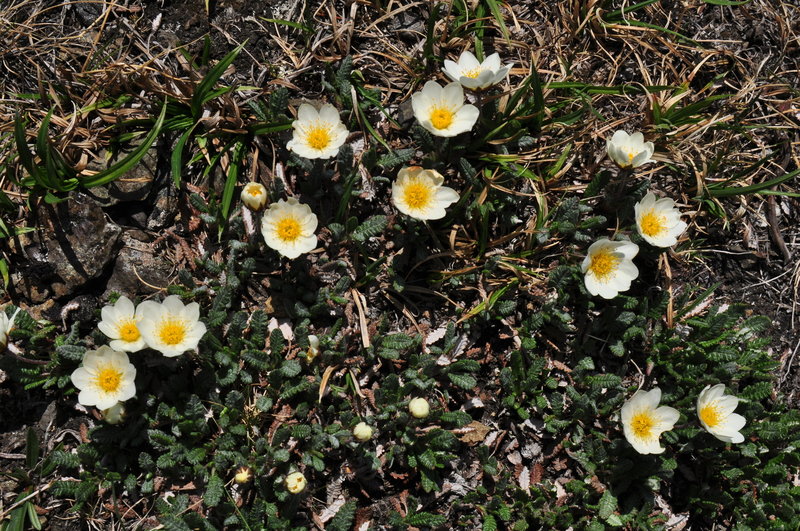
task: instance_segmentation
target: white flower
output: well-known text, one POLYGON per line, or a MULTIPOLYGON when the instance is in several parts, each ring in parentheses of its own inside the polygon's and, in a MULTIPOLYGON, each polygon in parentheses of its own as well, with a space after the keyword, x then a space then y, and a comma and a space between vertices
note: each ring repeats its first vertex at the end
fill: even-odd
POLYGON ((14 327, 14 322, 17 316, 21 309, 17 307, 17 309, 9 320, 5 310, 0 310, 0 349, 5 348, 8 342, 8 337, 10 333, 14 327))
POLYGON ((299 472, 294 472, 287 475, 284 481, 284 485, 289 492, 293 494, 297 494, 303 491, 306 487, 307 481, 303 474, 299 472))
POLYGON ((591 245, 581 267, 582 271, 585 275, 585 286, 591 295, 599 295, 607 299, 613 299, 619 292, 628 290, 632 281, 639 276, 638 268, 631 262, 638 252, 639 248, 636 244, 628 241, 611 241, 606 238, 601 238, 591 245))
POLYGON ((629 136, 624 130, 617 130, 607 142, 607 151, 610 158, 622 168, 635 168, 651 161, 651 158, 654 152, 654 144, 651 142, 644 142, 644 138, 642 132, 636 132, 629 136))
POLYGON ((443 88, 434 81, 427 81, 421 91, 412 95, 412 106, 415 117, 423 127, 434 135, 444 137, 452 137, 470 130, 476 122, 479 116, 479 110, 471 104, 464 104, 464 97, 463 90, 460 84, 456 82, 451 83, 443 88))
POLYGON ((451 80, 458 82, 465 88, 474 89, 484 89, 503 80, 511 69, 513 64, 502 66, 498 52, 485 58, 484 62, 479 62, 475 56, 469 51, 464 51, 460 56, 457 63, 450 60, 445 60, 443 71, 451 80))
POLYGON ((102 410, 102 416, 104 421, 109 424, 115 425, 120 423, 125 420, 126 415, 126 411, 124 406, 122 402, 117 403, 109 408, 102 410))
POLYGON ((314 232, 317 227, 317 218, 308 205, 300 203, 294 197, 287 200, 280 200, 276 203, 272 203, 263 216, 261 231, 267 245, 289 259, 293 259, 314 249, 318 243, 314 232))
POLYGON ((399 171, 397 179, 392 186, 392 202, 399 211, 416 219, 427 220, 440 219, 445 216, 447 207, 459 199, 459 195, 454 189, 442 186, 444 177, 435 170, 428 170, 414 166, 403 168, 399 171))
POLYGON ((373 429, 368 425, 364 422, 359 422, 353 429, 353 434, 354 438, 360 442, 365 442, 371 439, 373 433, 373 429))
POLYGON ((200 340, 206 332, 206 325, 200 320, 199 304, 194 302, 185 306, 178 295, 170 295, 161 304, 151 301, 142 302, 139 306, 142 310, 143 319, 139 326, 141 333, 149 347, 159 351, 166 357, 173 357, 178 356, 189 350, 196 349, 200 340))
POLYGON ((657 247, 669 247, 677 243, 677 238, 687 228, 687 224, 680 219, 681 215, 680 211, 674 208, 674 201, 669 198, 656 199, 656 195, 649 191, 635 206, 635 217, 638 233, 650 244, 657 247))
POLYGON ((657 387, 649 391, 638 390, 621 408, 621 420, 625 437, 638 453, 645 454, 656 454, 663 453, 665 449, 660 446, 659 439, 661 433, 671 430, 681 414, 675 409, 667 406, 658 407, 661 396, 661 390, 657 387))
POLYGON ((422 419, 427 417, 430 411, 430 407, 428 401, 423 398, 419 397, 411 400, 408 405, 409 412, 416 418, 422 419))
POLYGON ((143 318, 143 305, 141 304, 135 310, 133 304, 126 296, 121 296, 114 305, 107 305, 102 308, 101 313, 102 320, 97 324, 100 331, 112 340, 108 345, 115 350, 125 352, 136 352, 146 347, 146 343, 140 332, 139 325, 143 318))
POLYGON ((315 335, 308 335, 308 341, 309 345, 308 349, 306 353, 306 361, 310 363, 319 355, 319 347, 320 343, 319 338, 315 335))
POLYGON ((700 394, 697 401, 697 413, 702 426, 713 436, 726 443, 740 443, 744 441, 744 437, 739 431, 746 425, 746 420, 743 416, 733 413, 738 404, 738 397, 724 394, 725 386, 721 383, 713 386, 706 386, 700 394))
POLYGON ((253 472, 251 468, 247 466, 242 466, 235 471, 234 479, 235 483, 239 485, 244 485, 250 482, 253 478, 253 472))
POLYGON ((266 205, 267 199, 267 190, 262 184, 254 182, 250 182, 243 187, 241 194, 241 199, 245 204, 246 206, 255 211, 259 211, 266 205))
POLYGON ((344 144, 349 133, 341 121, 338 110, 331 104, 324 104, 318 112, 311 104, 301 104, 298 110, 298 119, 292 122, 293 132, 293 138, 287 144, 287 148, 301 156, 310 159, 326 159, 336 156, 340 147, 344 144))
POLYGON ((103 345, 99 349, 87 351, 84 356, 82 365, 71 374, 71 381, 80 391, 78 398, 79 403, 85 406, 95 406, 99 409, 104 410, 111 408, 118 403, 132 398, 136 394, 135 383, 136 369, 129 361, 127 354, 113 350, 111 347, 103 345))

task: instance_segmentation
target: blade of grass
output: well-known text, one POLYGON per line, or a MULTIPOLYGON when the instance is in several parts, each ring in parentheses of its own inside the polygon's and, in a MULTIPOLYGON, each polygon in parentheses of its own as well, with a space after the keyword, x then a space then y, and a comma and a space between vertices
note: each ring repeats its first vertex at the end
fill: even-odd
POLYGON ((199 119, 201 115, 202 107, 206 102, 215 97, 214 87, 226 70, 235 59, 246 44, 246 41, 230 52, 212 68, 197 86, 191 100, 191 113, 195 120, 199 119))
POLYGON ((180 188, 181 177, 183 165, 183 155, 185 146, 199 122, 196 122, 180 136, 171 155, 171 171, 174 183, 176 188, 180 188))
POLYGON ((162 107, 161 112, 151 130, 138 147, 116 164, 109 168, 94 175, 83 178, 80 178, 80 184, 87 188, 103 185, 115 180, 126 173, 140 161, 151 147, 161 131, 165 118, 167 107, 165 103, 162 107))
POLYGON ((800 168, 785 175, 760 183, 742 187, 731 187, 719 188, 712 185, 707 188, 709 196, 716 198, 755 193, 759 193, 769 188, 783 183, 800 175, 800 168))
POLYGON ((235 188, 237 184, 244 154, 244 142, 238 139, 233 146, 231 160, 229 167, 221 202, 221 211, 222 221, 219 226, 218 231, 218 239, 221 240, 222 234, 226 226, 230 212, 235 188))

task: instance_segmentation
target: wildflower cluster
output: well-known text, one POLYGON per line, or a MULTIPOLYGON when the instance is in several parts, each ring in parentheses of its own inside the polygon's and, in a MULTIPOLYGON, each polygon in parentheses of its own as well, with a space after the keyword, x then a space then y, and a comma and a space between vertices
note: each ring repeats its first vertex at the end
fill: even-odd
POLYGON ((85 354, 82 365, 71 374, 72 383, 80 390, 78 400, 83 406, 94 406, 105 411, 105 417, 111 423, 118 423, 124 413, 122 403, 136 395, 135 383, 136 370, 125 352, 136 352, 148 348, 159 351, 166 357, 174 357, 197 348, 200 340, 206 332, 206 326, 200 319, 198 303, 184 304, 177 295, 171 295, 161 303, 146 300, 136 307, 127 297, 121 296, 114 305, 105 306, 101 311, 102 318, 97 327, 111 340, 108 346, 102 346, 85 354))
MULTIPOLYGON (((663 453, 665 449, 660 446, 659 438, 662 433, 671 430, 680 417, 680 413, 672 407, 659 405, 661 398, 661 389, 656 387, 649 391, 638 390, 621 408, 621 420, 625 437, 634 449, 641 454, 656 454, 663 453)), ((723 442, 732 443, 740 443, 745 440, 740 431, 746 422, 743 416, 733 413, 739 400, 734 396, 724 394, 725 384, 718 384, 713 386, 706 386, 697 398, 697 415, 701 424, 705 430, 723 442)))

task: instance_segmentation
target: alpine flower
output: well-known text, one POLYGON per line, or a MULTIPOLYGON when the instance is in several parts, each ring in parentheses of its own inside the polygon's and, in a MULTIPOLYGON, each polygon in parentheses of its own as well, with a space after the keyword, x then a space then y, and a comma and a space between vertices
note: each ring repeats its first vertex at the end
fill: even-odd
POLYGON ((593 295, 599 295, 604 298, 611 299, 617 296, 619 292, 629 290, 632 280, 638 277, 639 272, 632 260, 637 254, 639 249, 638 245, 628 241, 611 241, 606 238, 601 238, 591 245, 581 267, 584 277, 586 289, 593 295))
POLYGON ((126 353, 117 351, 105 345, 96 350, 90 350, 85 353, 81 366, 74 371, 70 377, 73 385, 80 390, 78 397, 79 403, 85 406, 94 406, 102 410, 107 410, 118 404, 133 397, 136 392, 135 383, 136 369, 130 362, 126 353))
POLYGON ((663 453, 665 449, 660 446, 659 439, 661 433, 671 430, 681 414, 675 409, 667 406, 658 407, 661 397, 661 390, 657 387, 649 391, 638 390, 621 408, 621 420, 625 437, 637 452, 644 454, 656 454, 663 453))
POLYGON ((287 475, 284 481, 284 485, 289 492, 293 494, 297 494, 303 491, 306 487, 307 481, 303 474, 299 472, 294 472, 287 475))
POLYGON ((298 110, 298 118, 292 122, 293 132, 293 138, 287 144, 287 148, 301 156, 310 159, 328 159, 337 155, 340 147, 344 144, 349 133, 341 121, 338 110, 331 104, 325 104, 318 110, 310 104, 301 104, 298 110))
POLYGON ((501 65, 499 54, 495 53, 485 58, 484 62, 479 62, 475 56, 469 51, 463 51, 457 62, 445 59, 443 70, 447 77, 468 89, 479 90, 487 88, 503 80, 511 69, 514 64, 501 65))
POLYGON ((17 309, 9 320, 8 316, 4 310, 0 310, 0 348, 5 348, 8 342, 8 337, 11 331, 14 327, 14 322, 17 316, 20 311, 20 308, 17 309))
POLYGON ((243 203, 253 211, 260 211, 266 205, 267 199, 267 190, 262 184, 254 182, 250 182, 243 187, 241 194, 241 199, 243 203))
POLYGON ((173 357, 178 356, 189 350, 197 349, 200 340, 206 332, 206 326, 200 319, 199 305, 195 301, 185 306, 178 295, 170 295, 160 304, 153 301, 145 301, 139 305, 143 313, 143 318, 139 326, 141 333, 149 347, 159 351, 166 357, 173 357))
POLYGON ((412 95, 412 108, 416 118, 424 128, 436 136, 447 137, 452 137, 471 130, 479 116, 479 110, 471 104, 464 104, 464 95, 462 87, 458 82, 451 83, 444 87, 433 81, 427 81, 421 91, 412 95))
POLYGON ((280 200, 276 203, 272 203, 262 217, 261 231, 267 245, 289 259, 293 259, 314 249, 317 244, 317 238, 314 232, 317 227, 317 218, 308 205, 300 203, 294 197, 287 200, 280 200))
POLYGON ((681 215, 680 211, 674 208, 674 201, 669 198, 656 199, 656 195, 649 191, 641 201, 635 204, 635 218, 638 232, 647 242, 656 247, 669 247, 677 243, 677 238, 687 229, 687 224, 680 219, 681 215))
POLYGON ((123 352, 136 352, 143 349, 147 346, 139 328, 139 324, 143 319, 143 309, 147 307, 144 303, 135 308, 133 303, 126 296, 121 296, 113 305, 105 305, 101 311, 101 319, 97 328, 111 340, 109 345, 112 349, 123 352))
POLYGON ((434 170, 427 170, 416 166, 403 168, 399 171, 397 179, 392 186, 392 202, 399 211, 416 219, 425 220, 442 219, 446 213, 445 209, 460 198, 458 194, 454 189, 442 185, 444 180, 443 176, 434 170))
POLYGON ((420 419, 425 418, 429 415, 430 409, 429 403, 425 398, 418 397, 411 400, 408 405, 409 412, 416 418, 420 419))
POLYGON ((738 397, 724 394, 725 386, 721 383, 713 386, 706 386, 699 395, 697 402, 697 413, 701 424, 705 430, 718 439, 727 443, 740 443, 744 441, 744 437, 739 431, 746 425, 746 420, 743 416, 733 413, 738 404, 738 397))
POLYGON ((622 168, 635 168, 651 161, 651 158, 654 152, 654 144, 651 142, 644 142, 644 138, 642 132, 636 132, 630 135, 624 130, 617 130, 607 142, 607 151, 609 156, 616 164, 622 168))

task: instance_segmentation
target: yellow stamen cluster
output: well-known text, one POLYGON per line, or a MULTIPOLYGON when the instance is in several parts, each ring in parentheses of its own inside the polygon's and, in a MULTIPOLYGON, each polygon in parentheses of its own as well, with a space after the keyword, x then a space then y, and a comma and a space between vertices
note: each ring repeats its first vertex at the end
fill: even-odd
POLYGON ((599 250, 592 258, 589 268, 596 277, 601 280, 607 278, 615 271, 620 260, 608 250, 599 250))
POLYGON ((167 345, 176 345, 183 342, 187 333, 187 323, 183 320, 169 318, 162 321, 158 330, 158 336, 163 343, 167 345))

